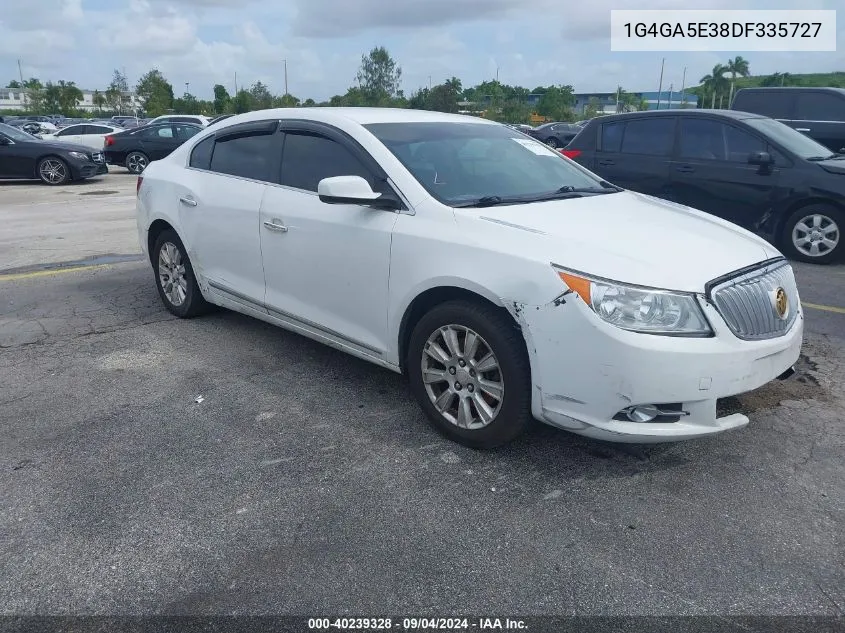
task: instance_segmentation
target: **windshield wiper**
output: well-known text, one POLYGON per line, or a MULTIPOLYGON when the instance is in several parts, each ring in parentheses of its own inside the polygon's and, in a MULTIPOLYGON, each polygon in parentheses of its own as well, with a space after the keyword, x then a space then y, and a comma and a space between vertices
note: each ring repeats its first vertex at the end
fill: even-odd
POLYGON ((450 205, 454 208, 487 207, 502 204, 514 203, 518 200, 504 198, 494 195, 490 195, 466 202, 457 203, 450 205))

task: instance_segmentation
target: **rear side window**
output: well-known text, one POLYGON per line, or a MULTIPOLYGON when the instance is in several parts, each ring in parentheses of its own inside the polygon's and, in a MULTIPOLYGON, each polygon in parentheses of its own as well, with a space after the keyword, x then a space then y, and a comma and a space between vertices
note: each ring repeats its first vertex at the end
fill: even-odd
POLYGON ((326 137, 309 133, 293 132, 286 135, 282 165, 281 184, 316 193, 319 181, 329 177, 355 175, 363 177, 373 186, 374 178, 367 168, 344 146, 326 137))
POLYGON ((207 170, 210 169, 211 158, 214 145, 214 136, 210 136, 199 143, 194 147, 191 153, 189 165, 195 168, 207 170))
POLYGON ((799 120, 818 121, 845 121, 845 98, 839 98, 834 95, 820 92, 811 92, 809 93, 802 93, 797 96, 795 119, 799 120))
POLYGON ((624 122, 614 122, 612 123, 606 123, 601 126, 601 151, 612 152, 619 152, 621 148, 622 136, 624 129, 624 122))
POLYGON ((791 115, 791 107, 794 94, 782 92, 774 92, 766 91, 752 92, 740 91, 735 98, 732 109, 761 115, 777 119, 790 119, 791 115))
POLYGON ((216 139, 211 159, 210 169, 215 172, 268 182, 276 182, 275 171, 274 167, 277 163, 277 153, 279 149, 277 142, 280 137, 274 134, 265 132, 249 132, 238 135, 226 136, 216 139))
POLYGON ((108 134, 112 132, 110 128, 102 126, 92 125, 87 125, 85 134, 108 134))
POLYGON ((662 117, 659 118, 633 120, 626 122, 622 143, 621 152, 625 153, 662 156, 667 156, 671 155, 674 138, 675 117, 662 117))

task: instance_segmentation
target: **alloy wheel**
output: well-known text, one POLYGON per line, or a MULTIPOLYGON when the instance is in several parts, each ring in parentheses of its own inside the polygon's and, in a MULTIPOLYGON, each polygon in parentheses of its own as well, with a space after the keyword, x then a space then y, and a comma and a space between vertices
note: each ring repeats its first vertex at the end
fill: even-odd
POLYGON ((436 409, 444 419, 460 428, 471 430, 483 429, 494 420, 501 409, 505 387, 498 359, 489 345, 478 333, 463 325, 451 324, 439 328, 429 336, 424 347, 421 361, 422 375, 425 391, 436 409))
POLYGON ((828 254, 838 246, 841 236, 840 229, 835 221, 827 215, 815 213, 803 218, 794 225, 792 232, 792 241, 795 248, 801 253, 809 257, 820 257, 828 254))
POLYGON ((64 181, 67 177, 67 173, 66 168, 63 162, 57 159, 45 159, 40 163, 39 172, 42 179, 51 184, 58 184, 64 181))
POLYGON ((147 166, 148 162, 145 156, 138 153, 130 154, 127 160, 127 167, 131 172, 136 173, 141 173, 147 166))
POLYGON ((163 291, 168 300, 175 306, 183 305, 187 295, 187 279, 185 275, 185 268, 179 248, 171 242, 165 242, 159 251, 158 264, 159 280, 163 291))

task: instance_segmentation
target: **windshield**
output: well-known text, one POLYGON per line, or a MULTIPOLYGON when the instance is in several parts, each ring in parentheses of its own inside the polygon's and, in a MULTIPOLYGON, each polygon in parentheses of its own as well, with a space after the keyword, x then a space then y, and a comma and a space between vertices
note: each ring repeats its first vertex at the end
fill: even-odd
POLYGON ((478 199, 494 197, 506 201, 522 198, 527 200, 556 192, 572 190, 610 192, 598 177, 581 168, 550 148, 503 125, 464 122, 422 122, 418 123, 379 123, 364 126, 386 146, 432 196, 444 204, 454 206, 478 199))
POLYGON ((753 128, 763 133, 769 138, 797 156, 804 159, 831 156, 831 150, 809 137, 778 121, 766 118, 749 118, 744 121, 753 128))
POLYGON ((26 142, 29 141, 35 141, 39 140, 38 138, 12 126, 0 123, 0 132, 14 141, 26 142))

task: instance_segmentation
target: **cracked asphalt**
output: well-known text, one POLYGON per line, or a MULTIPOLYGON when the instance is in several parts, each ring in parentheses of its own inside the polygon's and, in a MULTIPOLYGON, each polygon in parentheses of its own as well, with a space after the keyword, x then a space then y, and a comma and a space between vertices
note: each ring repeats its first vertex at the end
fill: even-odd
MULTIPOLYGON (((187 322, 173 318, 161 307, 148 263, 128 262, 57 274, 0 278, 0 614, 383 614, 664 615, 842 615, 845 608, 845 430, 843 426, 845 313, 807 309, 805 345, 797 376, 739 398, 752 423, 738 432, 677 444, 634 446, 595 442, 539 425, 514 445, 491 452, 477 452, 445 441, 426 424, 401 377, 264 323, 225 311, 187 322)), ((843 307, 845 268, 797 267, 803 300, 843 307)))

